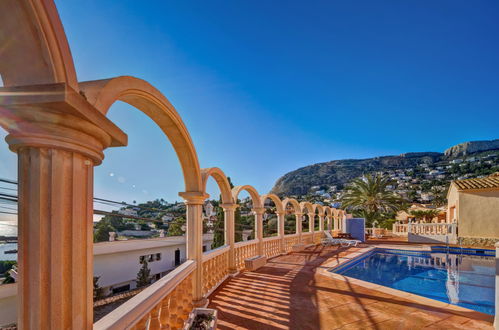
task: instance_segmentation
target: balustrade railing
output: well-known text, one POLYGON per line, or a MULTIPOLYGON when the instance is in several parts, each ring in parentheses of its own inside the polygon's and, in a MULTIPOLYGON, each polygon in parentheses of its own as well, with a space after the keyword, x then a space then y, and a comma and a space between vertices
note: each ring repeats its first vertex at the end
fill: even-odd
POLYGON ((206 297, 227 278, 229 274, 229 246, 225 246, 208 252, 203 255, 203 261, 202 265, 203 269, 203 293, 206 297))
POLYGON ((299 238, 298 234, 292 234, 290 235, 285 235, 284 240, 284 244, 285 250, 286 252, 290 252, 292 250, 292 246, 299 243, 299 238))
POLYGON ((196 267, 195 261, 189 260, 167 275, 151 285, 94 324, 94 329, 155 329, 165 328, 172 329, 181 329, 193 307, 192 302, 192 273, 196 267))
POLYGON ((280 243, 281 237, 275 236, 277 237, 272 237, 264 238, 263 243, 263 247, 265 256, 268 258, 276 256, 280 254, 281 253, 280 248, 280 243))
MULTIPOLYGON (((196 261, 188 260, 163 278, 154 283, 94 324, 94 329, 157 329, 162 328, 181 329, 193 307, 192 302, 193 298, 192 289, 193 272, 196 267, 196 261)), ((203 277, 203 296, 209 296, 229 275, 229 246, 226 246, 204 253, 202 259, 203 277)), ((272 257, 281 254, 281 240, 284 240, 284 248, 286 252, 291 251, 292 246, 299 243, 299 238, 297 234, 264 238, 262 243, 265 256, 272 257)), ((234 246, 235 265, 239 271, 245 268, 244 260, 256 256, 258 252, 258 240, 237 242, 234 246)), ((324 236, 324 232, 302 233, 302 242, 306 244, 319 243, 324 236)))
POLYGON ((235 260, 236 268, 239 270, 244 269, 245 265, 244 260, 252 257, 258 255, 258 241, 256 240, 252 240, 250 241, 246 241, 237 243, 236 242, 234 251, 235 253, 235 260))
POLYGON ((457 237, 457 224, 441 223, 421 223, 399 224, 393 224, 393 234, 400 236, 416 235, 423 236, 449 236, 449 242, 457 237))
POLYGON ((302 243, 307 244, 313 244, 313 236, 312 232, 305 232, 307 233, 302 233, 302 243))

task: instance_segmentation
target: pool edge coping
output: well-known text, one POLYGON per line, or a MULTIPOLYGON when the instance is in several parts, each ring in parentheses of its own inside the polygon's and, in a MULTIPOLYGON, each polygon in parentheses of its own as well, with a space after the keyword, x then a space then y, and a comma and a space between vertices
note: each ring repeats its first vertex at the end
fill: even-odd
MULTIPOLYGON (((392 295, 398 298, 404 299, 431 307, 443 309, 451 313, 466 317, 489 322, 492 324, 495 316, 484 313, 463 307, 440 301, 404 291, 377 284, 335 273, 330 272, 331 269, 339 267, 348 262, 353 262, 357 259, 364 257, 364 255, 378 248, 386 248, 386 246, 378 245, 371 245, 351 253, 343 257, 336 257, 330 258, 323 263, 317 271, 318 274, 326 276, 333 279, 370 289, 386 294, 392 295)), ((407 250, 407 248, 399 247, 390 247, 390 249, 407 250)))

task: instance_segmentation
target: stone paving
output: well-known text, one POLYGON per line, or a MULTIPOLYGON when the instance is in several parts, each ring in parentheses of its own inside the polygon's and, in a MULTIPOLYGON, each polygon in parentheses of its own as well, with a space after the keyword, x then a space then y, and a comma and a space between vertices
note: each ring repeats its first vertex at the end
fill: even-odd
POLYGON ((443 307, 429 306, 422 301, 408 300, 388 293, 384 293, 322 275, 318 271, 323 264, 345 256, 362 248, 346 248, 316 246, 299 253, 293 253, 270 259, 266 266, 255 272, 244 272, 226 281, 209 297, 210 301, 209 308, 217 308, 219 315, 218 329, 361 329, 492 329, 493 316, 471 311, 467 312, 450 310, 443 307))

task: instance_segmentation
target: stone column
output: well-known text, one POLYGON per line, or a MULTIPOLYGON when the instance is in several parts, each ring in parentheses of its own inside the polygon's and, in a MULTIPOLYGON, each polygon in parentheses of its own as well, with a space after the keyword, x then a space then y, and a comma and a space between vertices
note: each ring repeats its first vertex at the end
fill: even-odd
POLYGON ((276 212, 278 219, 278 235, 280 238, 280 247, 281 253, 285 253, 285 228, 284 223, 285 225, 285 212, 276 212))
POLYGON ((209 196, 200 192, 183 192, 178 194, 185 200, 186 208, 186 225, 187 229, 186 240, 187 259, 196 261, 196 268, 193 274, 193 304, 197 307, 204 306, 207 301, 203 294, 203 272, 202 261, 203 253, 202 249, 203 245, 203 216, 202 209, 204 202, 209 196))
POLYGON ((258 241, 258 255, 262 256, 264 255, 263 238, 263 213, 265 212, 265 208, 261 207, 254 207, 253 211, 255 215, 255 223, 256 227, 255 229, 256 237, 258 241))
POLYGON ((295 213, 296 221, 296 232, 298 235, 298 243, 300 244, 302 241, 302 218, 303 214, 299 213, 295 213))
POLYGON ((94 166, 100 164, 104 156, 102 151, 112 144, 116 146, 126 144, 126 135, 99 112, 88 104, 82 97, 62 84, 51 86, 50 90, 41 90, 39 86, 26 87, 24 92, 17 87, 12 90, 9 98, 0 99, 0 123, 9 133, 6 139, 10 149, 18 154, 18 240, 18 329, 92 329, 93 325, 93 180, 94 166), (41 98, 46 103, 36 103, 41 98))
POLYGON ((229 246, 229 273, 234 274, 237 272, 236 260, 235 255, 235 211, 239 204, 222 204, 221 206, 224 211, 224 219, 225 225, 224 223, 225 233, 225 244, 229 246))
POLYGON ((324 230, 324 224, 325 216, 323 215, 319 215, 319 232, 321 232, 321 234, 324 230))
POLYGON ((315 213, 308 213, 309 223, 309 231, 311 234, 311 238, 313 244, 314 239, 315 221, 315 213))

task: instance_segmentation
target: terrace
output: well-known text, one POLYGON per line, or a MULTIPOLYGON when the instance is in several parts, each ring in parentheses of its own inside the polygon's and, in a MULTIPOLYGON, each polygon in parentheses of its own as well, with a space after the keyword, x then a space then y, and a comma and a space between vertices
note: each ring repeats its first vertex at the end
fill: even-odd
POLYGON ((79 82, 61 21, 52 0, 0 1, 0 29, 9 32, 10 41, 0 54, 0 71, 4 85, 0 90, 1 125, 8 133, 7 144, 19 157, 19 224, 18 327, 22 329, 138 329, 181 328, 194 307, 209 305, 220 310, 220 328, 331 328, 346 325, 356 327, 439 326, 489 327, 492 318, 479 313, 456 311, 446 307, 434 307, 336 280, 318 273, 324 263, 346 256, 357 249, 322 248, 319 244, 326 230, 342 232, 347 216, 346 211, 288 199, 281 200, 275 195, 261 195, 250 185, 231 187, 223 171, 218 168, 201 168, 192 139, 180 116, 164 95, 147 82, 133 77, 118 77, 94 81, 79 82), (103 149, 127 145, 127 135, 106 116, 110 106, 117 101, 126 102, 148 115, 163 131, 175 150, 182 168, 185 190, 178 194, 185 200, 187 225, 186 237, 187 261, 94 324, 93 319, 93 249, 92 232, 93 170, 104 160, 103 149), (206 253, 202 251, 202 206, 207 198, 206 183, 209 178, 214 178, 221 192, 225 221, 225 246, 206 253), (249 193, 255 218, 256 240, 235 243, 234 217, 239 194, 244 191, 249 193), (274 202, 278 219, 278 236, 263 238, 264 205, 269 198, 274 202), (256 272, 245 271, 245 261, 256 256, 269 258, 267 265, 256 272), (284 218, 289 208, 296 217, 296 233, 285 235, 284 218), (302 232, 304 220, 308 222, 308 232, 302 232))

